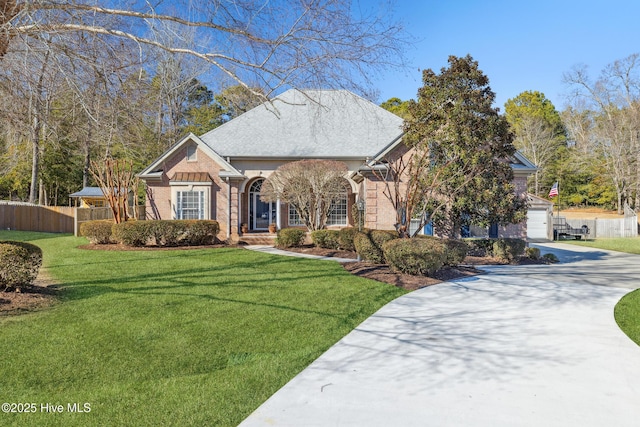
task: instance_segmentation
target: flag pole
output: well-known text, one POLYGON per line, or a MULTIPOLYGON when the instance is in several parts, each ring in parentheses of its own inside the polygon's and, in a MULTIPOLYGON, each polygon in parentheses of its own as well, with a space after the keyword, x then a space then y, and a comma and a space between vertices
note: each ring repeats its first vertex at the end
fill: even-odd
POLYGON ((557 211, 558 223, 559 225, 560 211, 560 191, 559 193, 560 185, 560 178, 558 178, 558 182, 557 191, 558 192, 557 197, 557 211))

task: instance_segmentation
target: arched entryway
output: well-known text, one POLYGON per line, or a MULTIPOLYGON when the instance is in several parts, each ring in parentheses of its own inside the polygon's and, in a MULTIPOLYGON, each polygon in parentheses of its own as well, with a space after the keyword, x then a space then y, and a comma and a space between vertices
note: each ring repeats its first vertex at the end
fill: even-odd
POLYGON ((249 230, 262 231, 267 230, 270 224, 276 222, 276 204, 272 202, 265 202, 260 199, 260 192, 265 179, 261 178, 255 181, 250 185, 248 194, 249 220, 249 230))

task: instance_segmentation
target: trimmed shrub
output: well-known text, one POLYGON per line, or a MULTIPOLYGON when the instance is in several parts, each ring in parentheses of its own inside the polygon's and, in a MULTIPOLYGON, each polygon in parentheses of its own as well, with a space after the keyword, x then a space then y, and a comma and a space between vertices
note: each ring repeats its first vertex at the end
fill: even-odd
POLYGON ((304 241, 306 235, 306 231, 302 229, 294 228, 284 228, 277 231, 277 235, 275 243, 275 247, 282 248, 297 247, 302 245, 304 241))
POLYGON ((118 242, 130 246, 144 246, 153 240, 157 246, 176 246, 207 245, 215 243, 219 229, 219 223, 214 220, 151 220, 149 221, 129 221, 119 224, 113 224, 112 231, 113 238, 118 242))
POLYGON ((112 226, 112 233, 113 237, 118 243, 130 246, 142 246, 146 245, 152 235, 152 227, 154 226, 153 221, 126 221, 126 222, 114 224, 112 226))
POLYGON ((311 238, 315 246, 322 248, 331 249, 337 249, 340 247, 339 238, 339 232, 335 230, 316 230, 311 233, 311 238))
POLYGON ((26 242, 8 241, 0 241, 0 289, 4 291, 11 290, 32 284, 38 275, 39 269, 42 264, 42 251, 40 247, 26 242))
POLYGON ((186 234, 183 239, 185 245, 208 245, 216 243, 217 239, 217 235, 220 230, 219 223, 214 220, 185 220, 186 226, 186 234))
POLYGON ((339 230, 339 244, 341 249, 349 251, 355 251, 354 240, 355 235, 358 233, 358 229, 353 227, 348 227, 339 230))
POLYGON ((475 238, 473 239, 467 239, 465 240, 469 247, 468 251, 468 255, 480 257, 489 256, 493 256, 493 246, 496 240, 497 239, 483 238, 475 238))
POLYGON ((451 266, 455 266, 462 263, 466 257, 469 250, 469 246, 466 242, 462 240, 452 239, 444 239, 443 242, 445 246, 445 254, 446 256, 445 265, 451 266))
POLYGON ((150 237, 152 237, 156 245, 161 246, 177 246, 180 244, 180 240, 184 237, 188 226, 184 220, 152 220, 147 222, 148 232, 150 237))
POLYGON ((80 235, 87 237, 92 244, 107 244, 114 243, 112 236, 112 227, 115 221, 111 220, 96 220, 85 222, 80 224, 80 235))
POLYGON ((540 258, 540 249, 535 247, 527 247, 525 250, 525 256, 530 259, 535 260, 541 259, 540 258))
POLYGON ((439 239, 409 238, 405 239, 395 239, 384 243, 383 247, 384 255, 389 265, 392 270, 414 275, 428 275, 432 274, 444 265, 447 258, 445 243, 439 239))
POLYGON ((398 239, 397 233, 393 231, 377 230, 368 230, 357 233, 354 238, 354 246, 356 251, 362 259, 370 262, 380 264, 385 263, 384 253, 382 249, 382 245, 387 242, 393 240, 398 239))
POLYGON ((499 238, 494 242, 493 247, 493 256, 499 259, 510 262, 523 255, 525 249, 526 243, 523 239, 509 238, 499 238))
POLYGON ((547 253, 545 254, 541 257, 549 262, 554 263, 560 262, 559 261, 558 257, 554 254, 550 253, 547 253))

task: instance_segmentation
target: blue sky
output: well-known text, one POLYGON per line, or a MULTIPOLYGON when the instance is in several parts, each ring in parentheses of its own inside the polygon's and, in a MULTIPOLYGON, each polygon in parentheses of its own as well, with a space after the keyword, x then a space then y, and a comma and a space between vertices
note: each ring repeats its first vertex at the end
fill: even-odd
POLYGON ((536 90, 545 94, 559 110, 564 109, 568 89, 562 82, 562 75, 578 64, 588 65, 590 75, 594 80, 606 65, 640 51, 640 0, 611 0, 605 1, 583 0, 534 0, 530 1, 510 0, 397 0, 396 17, 418 41, 408 52, 409 67, 407 71, 393 71, 378 79, 376 85, 380 92, 380 102, 396 96, 404 100, 414 98, 421 83, 421 69, 432 69, 437 72, 447 65, 448 55, 464 56, 469 53, 479 64, 480 69, 489 77, 492 90, 496 93, 496 106, 504 111, 504 102, 527 90, 536 90))

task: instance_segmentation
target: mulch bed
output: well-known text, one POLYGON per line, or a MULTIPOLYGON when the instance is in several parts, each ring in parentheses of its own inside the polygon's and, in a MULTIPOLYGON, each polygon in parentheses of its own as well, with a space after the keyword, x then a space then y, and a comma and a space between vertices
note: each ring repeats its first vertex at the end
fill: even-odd
MULTIPOLYGON (((344 268, 352 274, 386 283, 408 290, 414 290, 446 281, 482 274, 482 271, 474 267, 477 265, 499 265, 504 263, 496 259, 488 257, 467 257, 464 262, 464 265, 455 267, 446 267, 439 270, 431 276, 415 276, 392 271, 388 265, 384 264, 375 264, 367 262, 352 262, 343 264, 344 268)), ((322 256, 328 256, 352 259, 357 259, 357 253, 349 251, 318 248, 312 245, 307 245, 297 248, 288 248, 289 251, 322 256)))
POLYGON ((31 286, 26 286, 12 292, 0 292, 0 316, 15 315, 33 311, 48 307, 56 303, 58 298, 59 290, 46 273, 41 270, 37 278, 31 286))

